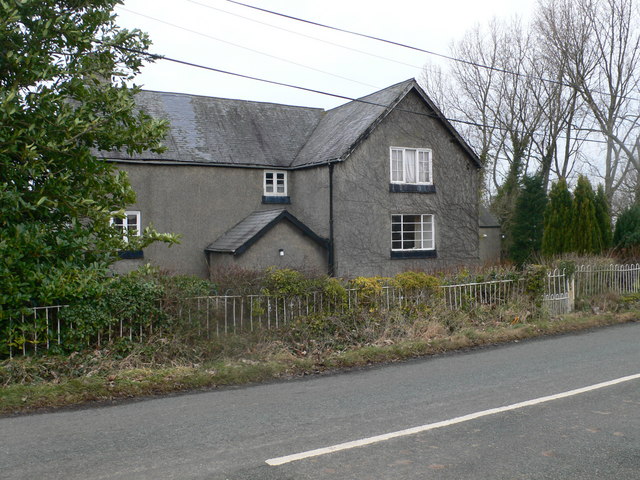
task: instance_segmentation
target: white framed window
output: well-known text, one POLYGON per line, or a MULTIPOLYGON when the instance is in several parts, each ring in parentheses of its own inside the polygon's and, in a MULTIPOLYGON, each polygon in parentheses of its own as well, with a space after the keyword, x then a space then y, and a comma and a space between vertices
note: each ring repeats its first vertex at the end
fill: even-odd
POLYGON ((390 179, 391 183, 406 184, 422 184, 429 185, 433 184, 432 171, 432 151, 429 149, 423 149, 396 147, 390 147, 390 179))
POLYGON ((287 171, 264 171, 264 196, 287 196, 287 171))
POLYGON ((112 217, 110 222, 112 226, 122 233, 122 236, 126 241, 129 236, 141 236, 141 216, 140 211, 124 211, 124 218, 118 217, 112 217))
POLYGON ((430 214, 397 214, 392 216, 392 226, 391 243, 393 251, 422 250, 435 250, 435 234, 434 215, 430 214))

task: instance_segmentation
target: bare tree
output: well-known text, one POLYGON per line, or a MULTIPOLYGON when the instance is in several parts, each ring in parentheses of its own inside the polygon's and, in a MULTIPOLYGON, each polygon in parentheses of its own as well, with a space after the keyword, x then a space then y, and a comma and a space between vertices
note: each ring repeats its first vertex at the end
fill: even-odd
POLYGON ((452 54, 465 61, 452 64, 450 73, 454 81, 449 85, 454 85, 450 93, 454 107, 453 115, 478 126, 471 126, 465 129, 466 137, 475 148, 489 175, 486 180, 493 187, 488 190, 493 190, 503 182, 499 178, 497 157, 501 154, 508 139, 507 131, 503 130, 496 119, 504 106, 505 98, 501 93, 503 81, 500 64, 503 63, 504 37, 500 32, 500 26, 494 21, 485 33, 478 27, 468 32, 462 40, 452 46, 452 54))
POLYGON ((550 60, 541 50, 540 38, 522 25, 518 18, 508 22, 492 21, 486 29, 474 28, 460 41, 452 45, 452 55, 462 60, 451 65, 448 82, 443 71, 432 66, 424 69, 423 80, 428 91, 435 91, 439 102, 448 116, 463 120, 468 125, 458 125, 465 137, 478 152, 486 168, 486 189, 494 192, 516 189, 521 175, 527 171, 541 174, 546 188, 552 175, 566 177, 572 172, 580 147, 575 138, 575 126, 582 129, 585 119, 582 99, 576 90, 563 83, 565 65, 550 60))
POLYGON ((557 65, 563 65, 563 82, 572 85, 577 91, 589 111, 593 123, 591 128, 579 127, 585 134, 599 133, 605 140, 604 166, 598 169, 603 181, 608 201, 612 201, 631 165, 635 171, 640 170, 640 162, 637 145, 640 139, 638 92, 640 52, 640 25, 638 19, 638 8, 632 0, 541 0, 536 23, 550 60, 557 65))
POLYGON ((539 173, 542 177, 545 190, 547 189, 552 175, 558 178, 568 178, 573 170, 580 150, 583 143, 575 137, 574 125, 583 126, 586 119, 585 111, 577 90, 562 83, 564 65, 557 65, 553 68, 540 49, 539 39, 537 39, 536 46, 533 50, 533 58, 530 64, 530 75, 533 80, 530 84, 532 95, 542 115, 537 134, 532 136, 533 150, 539 161, 539 173))

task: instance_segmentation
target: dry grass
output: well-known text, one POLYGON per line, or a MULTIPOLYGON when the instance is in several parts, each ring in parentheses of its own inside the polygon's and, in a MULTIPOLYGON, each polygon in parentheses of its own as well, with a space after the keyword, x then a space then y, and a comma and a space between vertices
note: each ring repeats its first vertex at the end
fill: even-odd
MULTIPOLYGON (((437 307, 415 311, 363 312, 353 315, 306 319, 275 331, 225 337, 221 340, 206 341, 195 337, 161 337, 142 345, 119 344, 106 349, 78 353, 67 356, 50 356, 17 358, 0 363, 0 415, 80 404, 94 401, 107 402, 134 397, 163 394, 172 392, 263 381, 284 376, 309 374, 328 369, 346 368, 393 361, 483 345, 508 342, 544 335, 552 335, 638 320, 638 309, 619 313, 620 299, 604 297, 597 300, 585 312, 554 318, 533 315, 525 303, 518 302, 497 308, 481 307, 466 311, 453 312, 437 307), (612 312, 601 314, 606 308, 612 312)), ((626 304, 633 305, 637 299, 630 299, 626 304)))

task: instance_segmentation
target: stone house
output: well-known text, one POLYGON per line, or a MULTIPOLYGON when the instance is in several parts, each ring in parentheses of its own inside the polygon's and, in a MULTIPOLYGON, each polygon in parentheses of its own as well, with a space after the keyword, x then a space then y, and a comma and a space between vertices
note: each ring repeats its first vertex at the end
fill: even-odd
POLYGON ((182 234, 180 246, 151 245, 143 252, 128 252, 116 268, 124 271, 146 261, 173 272, 207 276, 216 269, 234 265, 255 270, 273 266, 313 270, 341 276, 388 275, 411 269, 430 270, 479 262, 479 159, 413 78, 327 111, 321 109, 180 94, 144 91, 137 96, 140 107, 155 116, 168 119, 171 125, 163 154, 149 153, 132 157, 121 151, 101 154, 127 172, 138 198, 119 227, 137 231, 152 223, 157 230, 182 234))

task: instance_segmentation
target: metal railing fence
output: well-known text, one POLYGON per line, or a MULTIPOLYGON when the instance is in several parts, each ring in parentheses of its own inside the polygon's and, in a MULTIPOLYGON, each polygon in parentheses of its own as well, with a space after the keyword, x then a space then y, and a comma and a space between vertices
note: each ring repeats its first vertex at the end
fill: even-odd
POLYGON ((451 310, 457 310, 465 308, 472 308, 482 305, 496 305, 503 304, 512 299, 513 297, 522 293, 524 283, 523 279, 506 279, 504 280, 498 280, 450 285, 444 285, 440 287, 443 293, 445 305, 451 310))
POLYGON ((576 296, 580 298, 609 293, 624 294, 640 292, 640 264, 629 264, 623 265, 617 264, 605 265, 607 266, 587 265, 582 265, 577 267, 574 274, 576 289, 576 296))
POLYGON ((574 290, 573 277, 567 276, 565 269, 554 269, 548 273, 545 282, 545 286, 543 298, 543 306, 550 315, 559 315, 568 313, 573 310, 575 297, 574 290))
POLYGON ((6 336, 5 343, 10 357, 19 354, 25 355, 32 351, 37 354, 39 350, 48 350, 54 345, 62 345, 63 325, 60 319, 60 311, 68 305, 52 305, 54 306, 32 307, 28 313, 23 313, 13 316, 8 316, 5 322, 6 326, 5 332, 6 336))
MULTIPOLYGON (((161 322, 154 318, 136 319, 121 319, 102 326, 83 338, 87 346, 98 346, 122 337, 141 342, 158 331, 187 326, 196 331, 197 335, 209 338, 261 329, 276 329, 301 319, 316 315, 337 315, 363 308, 371 312, 403 308, 432 306, 438 302, 449 310, 472 309, 482 305, 501 305, 525 293, 525 279, 517 278, 445 285, 441 285, 437 294, 432 290, 405 291, 397 287, 385 286, 376 291, 348 288, 343 295, 328 295, 318 292, 295 296, 243 295, 229 295, 188 298, 171 307, 170 322, 161 322)), ((610 292, 620 294, 640 292, 640 264, 603 266, 581 265, 572 276, 558 269, 547 272, 541 305, 552 315, 566 314, 572 310, 577 296, 582 298, 610 292)), ((3 348, 10 356, 41 352, 63 344, 66 338, 72 338, 77 325, 66 321, 61 313, 66 305, 31 308, 29 312, 7 317, 6 312, 0 327, 4 328, 4 339, 0 341, 0 356, 3 348)))
POLYGON ((342 314, 363 307, 376 311, 414 306, 426 302, 429 295, 426 291, 406 292, 398 288, 385 286, 374 293, 356 289, 346 289, 344 296, 328 295, 322 292, 314 292, 304 295, 283 296, 263 295, 233 295, 197 297, 184 300, 180 313, 181 319, 208 338, 224 334, 254 331, 259 328, 276 329, 300 319, 315 315, 333 315, 342 314))

